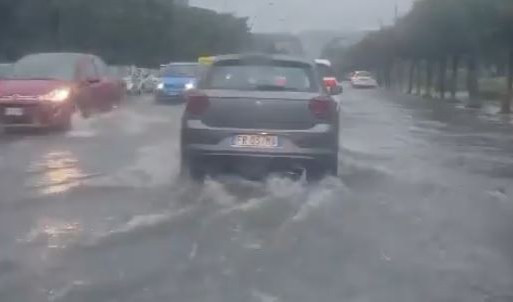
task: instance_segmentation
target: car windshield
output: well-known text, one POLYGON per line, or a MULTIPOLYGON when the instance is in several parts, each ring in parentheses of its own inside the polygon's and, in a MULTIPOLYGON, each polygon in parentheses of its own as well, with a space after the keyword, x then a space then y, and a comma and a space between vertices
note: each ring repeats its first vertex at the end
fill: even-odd
POLYGON ((513 302, 513 0, 0 0, 0 302, 513 302))
POLYGON ((204 87, 210 89, 245 90, 284 91, 301 91, 303 92, 314 91, 317 87, 312 77, 312 69, 306 65, 275 61, 271 64, 247 64, 237 61, 230 62, 222 62, 213 66, 207 76, 204 87))
POLYGON ((9 77, 12 71, 12 65, 10 64, 0 64, 0 78, 4 78, 9 77))
POLYGON ((48 79, 71 80, 75 77, 77 57, 74 55, 44 54, 42 55, 31 55, 21 59, 14 64, 11 77, 17 79, 48 79))
POLYGON ((355 73, 355 76, 358 77, 372 77, 372 74, 370 72, 364 71, 359 71, 355 73))
POLYGON ((160 73, 161 77, 186 77, 193 78, 197 76, 199 68, 198 64, 172 64, 170 65, 165 67, 161 69, 160 73))
POLYGON ((317 69, 319 74, 322 78, 329 77, 336 77, 336 75, 334 70, 332 67, 325 64, 317 64, 317 69))

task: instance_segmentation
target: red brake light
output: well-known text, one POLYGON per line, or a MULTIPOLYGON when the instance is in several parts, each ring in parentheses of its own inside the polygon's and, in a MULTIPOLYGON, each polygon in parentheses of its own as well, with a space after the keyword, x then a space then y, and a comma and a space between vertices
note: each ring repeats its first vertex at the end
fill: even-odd
POLYGON ((310 101, 309 106, 310 111, 318 118, 323 119, 327 119, 331 117, 335 113, 336 109, 336 105, 334 101, 329 97, 325 96, 321 96, 316 98, 315 98, 310 101))
POLYGON ((199 92, 190 92, 186 94, 186 111, 192 114, 196 115, 200 115, 204 113, 207 109, 209 106, 209 100, 208 96, 199 92))
POLYGON ((336 78, 332 77, 325 77, 323 80, 325 86, 329 88, 334 87, 336 87, 338 84, 338 82, 336 78))

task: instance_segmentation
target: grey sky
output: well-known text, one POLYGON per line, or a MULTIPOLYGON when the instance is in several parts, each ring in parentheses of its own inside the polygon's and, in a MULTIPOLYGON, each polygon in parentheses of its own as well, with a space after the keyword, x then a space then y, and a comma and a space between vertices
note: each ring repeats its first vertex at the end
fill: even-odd
POLYGON ((317 30, 354 30, 374 28, 378 27, 381 21, 385 24, 391 22, 394 16, 394 5, 398 5, 400 14, 407 12, 415 0, 190 0, 191 5, 205 7, 225 12, 232 12, 239 16, 250 16, 250 24, 254 31, 288 31, 317 30))

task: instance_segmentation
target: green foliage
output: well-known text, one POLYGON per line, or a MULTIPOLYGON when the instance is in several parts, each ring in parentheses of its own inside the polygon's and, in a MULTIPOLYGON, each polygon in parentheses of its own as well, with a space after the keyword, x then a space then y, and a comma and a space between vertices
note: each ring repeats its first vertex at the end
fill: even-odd
POLYGON ((340 50, 332 60, 349 62, 344 66, 355 68, 382 68, 395 58, 405 60, 437 60, 455 55, 460 56, 490 55, 495 54, 502 49, 513 48, 513 1, 509 0, 419 0, 414 3, 413 9, 393 26, 371 33, 359 43, 348 50, 340 50))
POLYGON ((174 60, 196 60, 198 56, 238 51, 249 40, 249 30, 245 19, 204 9, 174 5, 172 0, 0 0, 0 58, 13 60, 27 53, 46 51, 72 51, 89 52, 101 55, 114 64, 133 64, 154 66, 174 60))

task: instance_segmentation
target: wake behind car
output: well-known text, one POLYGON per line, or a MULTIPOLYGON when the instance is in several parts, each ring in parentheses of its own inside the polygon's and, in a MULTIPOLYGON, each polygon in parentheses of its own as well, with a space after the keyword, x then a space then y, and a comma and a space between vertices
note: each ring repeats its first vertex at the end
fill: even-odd
POLYGON ((71 124, 71 117, 77 105, 84 115, 88 115, 95 111, 108 110, 119 101, 122 95, 122 88, 117 86, 106 74, 108 69, 101 59, 93 55, 73 53, 45 53, 25 56, 14 64, 12 73, 8 79, 0 81, 0 123, 5 127, 69 128, 71 124))
POLYGON ((157 85, 155 91, 155 100, 159 103, 180 103, 184 101, 183 94, 186 91, 195 88, 197 83, 197 79, 199 75, 200 65, 197 63, 170 63, 172 64, 162 66, 160 73, 160 81, 157 85))
POLYGON ((182 172, 198 180, 208 174, 227 173, 235 173, 248 178, 259 178, 273 172, 298 173, 306 172, 307 176, 314 179, 326 174, 337 175, 339 118, 335 102, 323 86, 315 67, 315 63, 304 59, 278 55, 230 55, 217 57, 200 82, 198 88, 186 93, 186 109, 183 116, 181 138, 182 172))

